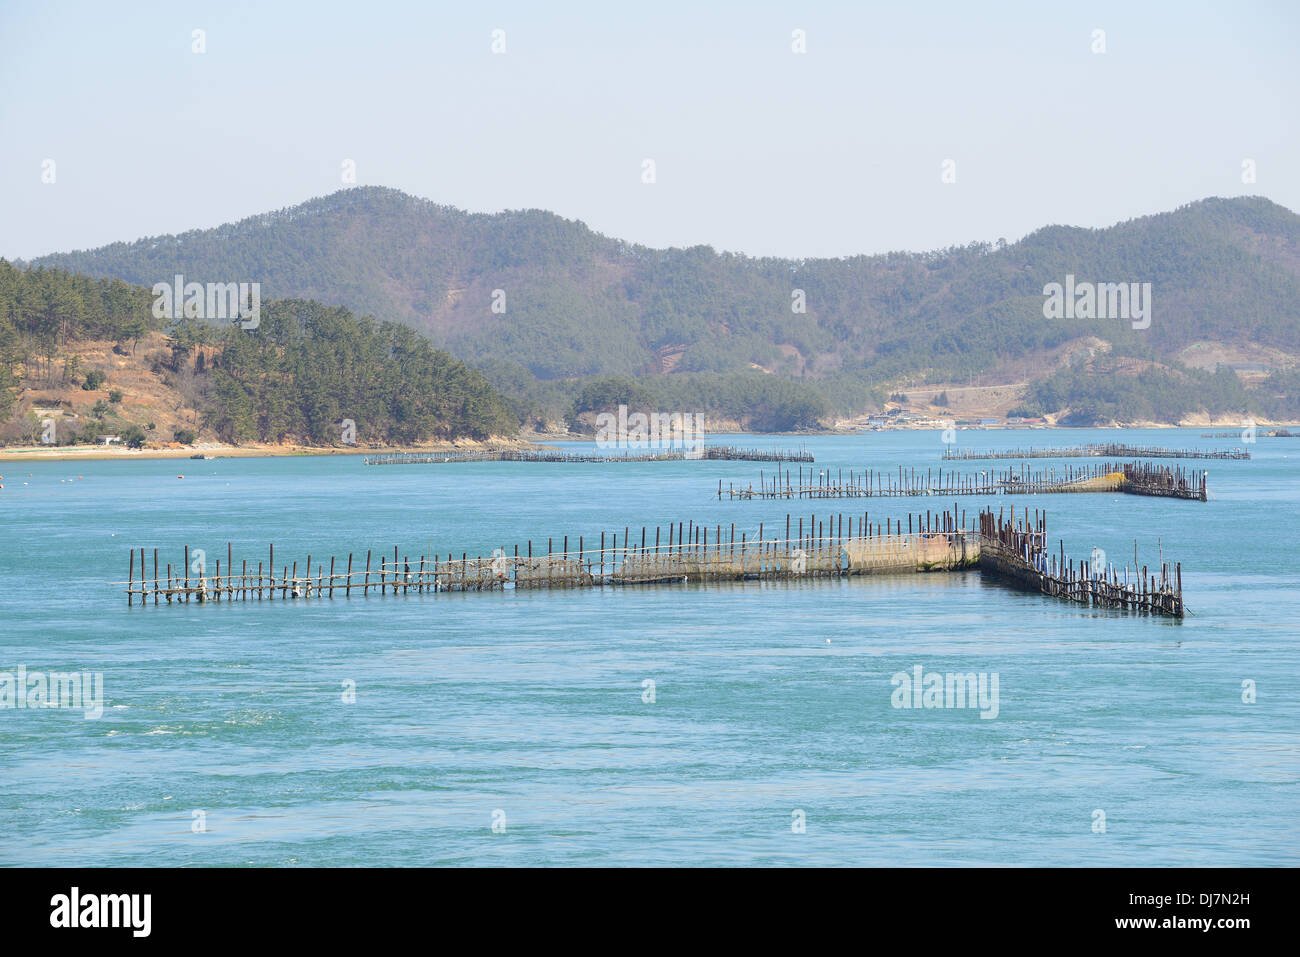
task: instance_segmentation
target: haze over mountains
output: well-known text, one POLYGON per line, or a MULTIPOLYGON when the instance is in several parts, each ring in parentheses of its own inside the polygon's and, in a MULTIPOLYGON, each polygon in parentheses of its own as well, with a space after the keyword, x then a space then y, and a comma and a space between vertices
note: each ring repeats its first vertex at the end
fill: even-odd
POLYGON ((831 411, 854 414, 878 406, 890 393, 926 385, 1015 383, 1024 413, 1074 413, 1078 421, 1174 420, 1198 412, 1285 416, 1297 410, 1296 360, 1300 355, 1300 216, 1263 198, 1212 199, 1098 230, 1049 225, 1016 243, 980 243, 935 252, 809 260, 750 258, 709 248, 651 249, 596 234, 581 223, 537 210, 474 215, 381 187, 359 187, 217 228, 43 257, 28 264, 152 286, 179 273, 196 282, 261 282, 263 299, 307 298, 411 325, 457 356, 479 366, 530 415, 559 412, 598 377, 615 377, 663 402, 743 417, 746 390, 791 389, 799 411, 766 424, 795 427, 831 411), (1043 318, 1044 286, 1077 281, 1151 283, 1151 323, 1142 330, 1123 318, 1043 318))

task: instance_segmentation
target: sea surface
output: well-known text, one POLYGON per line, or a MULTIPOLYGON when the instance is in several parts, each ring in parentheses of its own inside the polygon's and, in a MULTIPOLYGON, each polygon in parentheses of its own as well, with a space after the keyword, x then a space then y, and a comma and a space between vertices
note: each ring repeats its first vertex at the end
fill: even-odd
MULTIPOLYGON (((718 501, 717 482, 757 483, 760 463, 454 464, 365 467, 358 456, 0 463, 0 672, 83 671, 103 674, 104 712, 0 707, 0 865, 1296 865, 1300 847, 1300 439, 1258 438, 1249 461, 1172 462, 1209 471, 1209 503, 1104 494, 957 499, 972 520, 981 503, 1047 509, 1049 538, 1077 558, 1103 548, 1112 562, 1181 560, 1188 617, 1182 622, 1079 607, 1004 588, 969 572, 779 583, 747 583, 128 606, 122 590, 132 546, 180 566, 184 547, 260 560, 274 541, 278 563, 354 553, 488 555, 494 547, 576 537, 677 522, 784 530, 784 515, 871 514, 872 523, 954 503, 927 498, 836 502, 718 501), (915 669, 998 676, 997 717, 969 708, 895 708, 893 675, 915 669)), ((937 431, 826 437, 726 436, 711 441, 812 450, 819 469, 943 467, 937 431)), ((1071 445, 1092 441, 1230 448, 1241 438, 1202 438, 1207 429, 1136 431, 959 431, 957 448, 1071 445)), ((975 471, 1016 463, 960 463, 975 471)))

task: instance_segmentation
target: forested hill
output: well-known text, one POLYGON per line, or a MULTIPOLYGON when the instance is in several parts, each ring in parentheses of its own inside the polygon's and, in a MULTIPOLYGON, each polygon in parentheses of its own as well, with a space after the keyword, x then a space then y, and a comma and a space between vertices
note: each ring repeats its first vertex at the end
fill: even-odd
MULTIPOLYGON (((1250 404, 1237 385, 1182 366, 1197 356, 1227 356, 1264 374, 1290 368, 1300 353, 1300 216, 1262 198, 1212 199, 1102 229, 1048 226, 1015 243, 980 243, 939 251, 811 260, 745 257, 703 247, 655 250, 598 235, 580 223, 540 211, 470 214, 383 188, 357 188, 227 226, 42 258, 38 264, 150 285, 180 273, 192 281, 260 281, 264 297, 309 297, 413 325, 456 355, 482 366, 497 385, 525 394, 544 381, 596 376, 634 376, 653 392, 681 397, 686 381, 707 389, 729 382, 749 384, 758 369, 824 395, 840 411, 858 411, 900 386, 1025 380, 1028 405, 1091 403, 1101 418, 1148 393, 1165 396, 1128 416, 1167 418, 1217 404, 1220 412, 1250 404), (1115 318, 1044 318, 1044 287, 1069 275, 1088 282, 1150 282, 1153 309, 1149 329, 1115 318), (1164 374, 1161 388, 1128 388, 1125 377, 1164 374), (1055 375, 1052 390, 1036 386, 1055 375)), ((1284 374, 1255 398, 1295 402, 1284 374)))
POLYGON ((106 435, 119 435, 130 444, 190 443, 197 439, 319 446, 380 444, 407 445, 436 440, 516 435, 520 423, 514 410, 478 373, 402 324, 354 316, 345 308, 301 300, 262 301, 257 328, 245 329, 239 324, 156 318, 150 289, 114 280, 95 280, 54 269, 17 270, 0 258, 0 444, 93 443, 106 435), (42 422, 55 426, 45 435, 42 422))

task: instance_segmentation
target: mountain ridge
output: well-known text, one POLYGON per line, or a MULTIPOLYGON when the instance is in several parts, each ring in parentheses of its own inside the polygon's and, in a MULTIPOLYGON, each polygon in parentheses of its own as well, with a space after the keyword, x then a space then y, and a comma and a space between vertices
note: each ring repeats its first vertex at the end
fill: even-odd
MULTIPOLYGON (((718 378, 769 374, 818 392, 841 414, 879 407, 885 393, 910 385, 1014 377, 1040 384, 1060 370, 1046 359, 1077 339, 1101 338, 1111 354, 1153 362, 1181 382, 1184 406, 1204 387, 1179 356, 1192 342, 1207 343, 1225 355, 1249 345, 1272 351, 1271 373, 1287 376, 1300 356, 1300 216, 1262 197, 1210 198, 1103 227, 1044 226, 1013 243, 973 243, 939 250, 806 259, 748 256, 702 246, 653 248, 602 235, 581 222, 539 209, 471 213, 385 187, 355 187, 229 224, 41 257, 26 264, 151 285, 180 273, 195 281, 261 281, 266 298, 307 298, 415 326, 454 355, 482 367, 494 384, 555 415, 567 405, 582 381, 612 376, 635 380, 666 397, 682 394, 682 379, 700 380, 696 392, 718 378), (1043 318, 1043 288, 1069 275, 1093 282, 1151 282, 1154 302, 1152 328, 1139 331, 1113 319, 1056 320, 1043 318)), ((1118 372, 1103 361, 1088 371, 1113 381, 1118 372)))

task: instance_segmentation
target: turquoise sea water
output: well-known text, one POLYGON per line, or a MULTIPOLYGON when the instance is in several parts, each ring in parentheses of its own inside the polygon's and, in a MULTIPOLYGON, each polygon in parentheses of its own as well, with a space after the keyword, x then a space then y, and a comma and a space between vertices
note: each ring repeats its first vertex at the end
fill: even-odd
MULTIPOLYGON (((128 607, 120 590, 132 545, 179 564, 183 545, 259 560, 274 540, 278 562, 366 551, 485 553, 500 545, 599 533, 676 521, 784 529, 784 514, 872 513, 872 522, 946 504, 928 498, 834 503, 718 502, 717 481, 757 482, 758 463, 718 462, 576 465, 495 463, 365 468, 358 457, 0 464, 0 670, 102 672, 106 711, 97 721, 69 709, 0 711, 0 863, 10 865, 843 864, 1216 865, 1295 864, 1300 856, 1300 545, 1300 440, 1259 438, 1251 462, 1176 462, 1210 471, 1208 504, 1105 494, 994 498, 994 504, 1046 508, 1050 539, 1078 558, 1097 545, 1122 564, 1139 538, 1143 562, 1182 560, 1188 619, 1180 622, 1089 610, 982 582, 977 573, 766 583, 128 607), (927 671, 998 674, 999 714, 989 721, 972 709, 895 709, 891 676, 920 665, 927 671), (1257 701, 1242 702, 1244 680, 1255 681, 1257 701)), ((939 467, 937 432, 807 438, 821 468, 939 467)), ((1125 432, 959 432, 959 446, 998 448, 1111 440, 1172 446, 1234 446, 1192 429, 1125 432)), ((740 444, 790 446, 789 437, 715 438, 740 444)), ((958 500, 972 517, 983 499, 958 500)))

